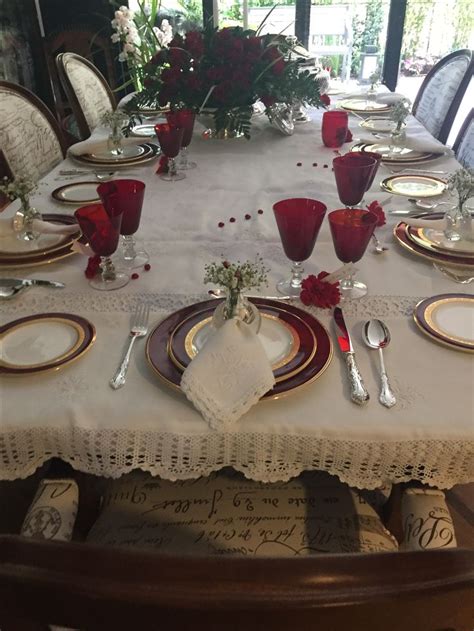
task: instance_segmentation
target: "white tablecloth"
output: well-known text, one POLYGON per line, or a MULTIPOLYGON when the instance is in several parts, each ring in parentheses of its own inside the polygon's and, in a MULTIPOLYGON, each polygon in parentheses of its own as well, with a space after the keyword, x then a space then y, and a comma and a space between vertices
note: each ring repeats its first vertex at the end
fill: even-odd
MULTIPOLYGON (((359 408, 350 401, 344 364, 336 346, 330 367, 317 381, 282 400, 261 402, 238 421, 232 431, 222 433, 212 430, 185 397, 161 384, 146 363, 143 340, 137 343, 125 387, 115 392, 107 385, 119 361, 137 300, 147 300, 152 306, 151 325, 178 308, 207 297, 202 281, 204 264, 225 255, 229 259, 253 258, 259 252, 271 269, 269 288, 261 293, 275 294, 275 281, 289 274, 290 266, 283 253, 271 205, 286 197, 305 196, 322 200, 330 210, 340 207, 331 166, 333 151, 322 146, 320 128, 321 112, 314 112, 314 122, 297 127, 293 137, 284 137, 271 127, 264 116, 256 120, 251 140, 206 141, 196 132, 190 152, 199 165, 178 183, 163 182, 155 174, 156 164, 137 168, 123 175, 145 180, 147 186, 140 233, 151 256, 152 269, 116 292, 92 291, 83 273, 87 260, 78 255, 46 267, 4 272, 2 276, 44 278, 66 282, 66 290, 33 289, 0 306, 2 323, 33 313, 65 311, 89 318, 98 329, 95 346, 81 359, 57 373, 1 380, 0 478, 11 479, 28 475, 46 459, 57 455, 83 471, 115 477, 138 467, 170 479, 196 477, 229 465, 260 481, 285 480, 307 469, 324 469, 354 486, 372 488, 388 481, 418 480, 443 487, 473 480, 474 409, 472 356, 439 346, 420 334, 412 320, 413 307, 421 298, 441 293, 471 290, 442 277, 430 264, 403 251, 391 237, 395 219, 377 233, 391 248, 383 257, 374 254, 370 245, 359 266, 359 276, 369 284, 368 297, 343 306, 353 337, 358 361, 372 398, 367 407, 359 408), (378 356, 363 346, 361 332, 364 321, 374 316, 384 320, 392 332, 392 342, 384 356, 399 403, 389 411, 378 403, 378 356)), ((306 274, 339 267, 326 220, 311 258, 305 265, 306 274)), ((65 181, 56 181, 59 168, 78 166, 66 161, 42 182, 33 204, 42 212, 72 212, 71 208, 52 201, 50 192, 65 181)), ((384 199, 378 183, 389 172, 383 164, 367 200, 384 199)), ((330 312, 313 309, 315 314, 335 338, 330 312)), ((451 171, 457 164, 448 156, 426 167, 451 171)), ((387 208, 410 208, 405 198, 394 198, 387 208)), ((355 139, 359 131, 357 118, 349 118, 355 139)), ((13 214, 15 204, 5 212, 13 214)))

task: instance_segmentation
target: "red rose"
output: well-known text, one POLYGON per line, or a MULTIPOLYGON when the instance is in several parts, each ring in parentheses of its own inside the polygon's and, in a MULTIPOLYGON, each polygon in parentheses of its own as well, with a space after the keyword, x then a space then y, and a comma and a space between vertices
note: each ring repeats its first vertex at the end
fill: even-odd
POLYGON ((264 103, 265 107, 269 108, 270 107, 275 104, 275 100, 273 97, 266 95, 264 95, 260 97, 260 100, 264 103))
POLYGON ((169 61, 172 66, 182 67, 189 59, 189 54, 185 51, 181 49, 177 48, 170 48, 168 53, 169 61))
POLYGON ((169 44, 169 48, 177 47, 181 48, 183 45, 183 39, 181 35, 177 33, 173 38, 169 44))
POLYGON ((176 68, 167 68, 162 71, 161 76, 163 83, 175 85, 179 81, 181 74, 180 69, 176 68))
POLYGON ((153 65, 161 65, 166 62, 166 60, 167 56, 165 50, 161 50, 153 56, 149 62, 153 65))
POLYGON ((377 217, 377 222, 375 226, 380 227, 386 224, 386 217, 382 206, 376 200, 367 206, 367 209, 371 212, 377 217))
POLYGON ((194 58, 198 58, 202 56, 204 51, 204 46, 203 39, 201 33, 194 31, 190 31, 185 36, 185 41, 184 46, 190 53, 194 58))
POLYGON ((317 277, 313 275, 309 275, 302 283, 302 289, 300 298, 305 306, 313 305, 322 308, 329 308, 339 303, 341 297, 339 289, 339 282, 331 283, 323 280, 329 274, 323 271, 319 273, 317 277))
POLYGON ((320 98, 321 98, 321 102, 326 106, 328 106, 331 104, 331 100, 329 96, 326 94, 322 94, 320 98))

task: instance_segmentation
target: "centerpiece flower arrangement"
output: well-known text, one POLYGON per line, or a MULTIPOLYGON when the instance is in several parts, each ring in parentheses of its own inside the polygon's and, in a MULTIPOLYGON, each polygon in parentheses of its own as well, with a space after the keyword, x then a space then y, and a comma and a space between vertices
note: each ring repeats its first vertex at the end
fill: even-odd
POLYGON ((271 107, 278 103, 291 103, 297 100, 316 107, 323 105, 318 85, 309 70, 302 70, 300 60, 291 59, 292 45, 284 37, 276 35, 260 35, 255 31, 235 27, 218 30, 210 27, 202 31, 190 31, 183 36, 176 34, 167 48, 162 48, 152 57, 145 70, 144 90, 137 96, 131 107, 144 106, 158 101, 161 106, 170 105, 172 109, 188 108, 200 113, 205 109, 214 119, 216 131, 231 130, 249 137, 254 103, 259 99, 265 104, 267 114, 271 117, 271 107))
POLYGON ((456 241, 461 239, 474 240, 474 236, 472 228, 472 223, 471 210, 467 207, 466 203, 470 198, 474 197, 474 169, 470 168, 460 168, 448 177, 448 190, 455 195, 457 195, 457 204, 446 213, 446 220, 447 224, 445 232, 445 236, 452 241, 456 241))
POLYGON ((235 317, 253 326, 257 333, 260 327, 260 315, 257 308, 245 298, 242 291, 250 289, 257 289, 267 284, 267 276, 269 269, 265 267, 261 257, 257 257, 255 262, 249 261, 233 263, 225 260, 219 263, 215 262, 205 265, 204 284, 212 283, 225 290, 226 298, 217 308, 213 318, 213 325, 217 328, 227 320, 235 317))
POLYGON ((32 241, 38 238, 39 234, 33 230, 33 220, 42 218, 40 212, 30 205, 30 195, 37 189, 37 184, 31 180, 23 177, 19 177, 13 180, 9 180, 6 176, 0 183, 0 193, 4 195, 11 200, 20 199, 21 207, 17 212, 14 218, 13 223, 14 230, 18 233, 17 235, 20 240, 32 241))

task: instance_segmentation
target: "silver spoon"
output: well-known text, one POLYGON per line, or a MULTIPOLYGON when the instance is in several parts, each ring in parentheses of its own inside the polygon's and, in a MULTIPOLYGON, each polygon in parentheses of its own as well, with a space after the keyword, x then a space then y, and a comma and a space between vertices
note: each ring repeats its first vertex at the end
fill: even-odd
MULTIPOLYGON (((270 300, 288 300, 295 299, 297 296, 284 295, 272 296, 268 296, 250 295, 246 294, 246 298, 258 298, 270 300)), ((216 288, 218 289, 211 289, 207 291, 210 297, 218 299, 227 297, 225 290, 216 288)))
POLYGON ((388 250, 389 249, 387 246, 383 246, 375 234, 372 234, 372 239, 374 246, 374 252, 377 254, 382 254, 388 250))
POLYGON ((391 389, 385 367, 383 355, 383 348, 387 347, 391 340, 389 330, 381 320, 375 319, 366 322, 364 326, 363 333, 364 340, 367 346, 374 349, 378 349, 380 362, 381 388, 379 396, 379 400, 381 404, 388 408, 393 407, 396 403, 396 399, 391 389))

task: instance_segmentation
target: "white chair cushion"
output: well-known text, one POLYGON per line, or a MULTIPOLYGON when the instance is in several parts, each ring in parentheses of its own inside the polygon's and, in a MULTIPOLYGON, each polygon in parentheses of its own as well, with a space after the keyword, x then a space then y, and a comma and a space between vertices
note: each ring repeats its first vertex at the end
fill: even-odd
POLYGON ((248 480, 241 475, 230 472, 221 472, 205 478, 175 482, 154 478, 147 474, 132 474, 109 484, 103 499, 103 511, 88 535, 88 541, 109 545, 152 547, 167 553, 190 555, 302 556, 318 553, 390 551, 398 550, 397 542, 384 527, 375 510, 359 494, 343 484, 324 475, 305 474, 287 483, 266 484, 248 480))
POLYGON ((474 168, 474 119, 472 119, 469 126, 466 131, 459 145, 456 157, 459 162, 466 168, 474 168))
POLYGON ((63 159, 61 146, 54 130, 43 113, 25 97, 5 87, 0 87, 0 147, 3 152, 14 177, 24 177, 36 181, 47 173, 63 159))

